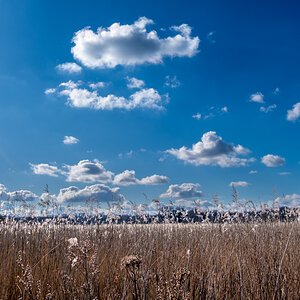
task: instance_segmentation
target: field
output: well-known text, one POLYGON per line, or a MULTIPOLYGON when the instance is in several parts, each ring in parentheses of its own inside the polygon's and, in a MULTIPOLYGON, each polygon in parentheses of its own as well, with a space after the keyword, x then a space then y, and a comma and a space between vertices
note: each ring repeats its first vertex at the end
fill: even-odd
POLYGON ((0 226, 0 299, 297 299, 300 294, 300 225, 298 221, 288 222, 260 222, 211 224, 129 224, 119 225, 113 224, 89 225, 54 224, 50 221, 30 224, 11 221, 3 222, 0 226))

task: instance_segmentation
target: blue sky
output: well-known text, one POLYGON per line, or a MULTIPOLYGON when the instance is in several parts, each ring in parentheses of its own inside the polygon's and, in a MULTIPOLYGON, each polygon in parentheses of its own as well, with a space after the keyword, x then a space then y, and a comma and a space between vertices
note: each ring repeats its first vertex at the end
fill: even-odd
POLYGON ((0 118, 2 126, 0 132, 0 181, 4 193, 26 190, 40 196, 46 183, 53 194, 61 194, 60 201, 65 201, 64 193, 69 192, 68 201, 78 202, 79 195, 104 195, 109 198, 109 192, 121 193, 125 198, 139 203, 144 201, 143 192, 151 199, 161 195, 161 199, 177 201, 208 200, 217 192, 224 202, 231 201, 230 182, 235 182, 241 198, 268 201, 272 199, 274 187, 278 195, 286 194, 296 201, 300 199, 299 177, 300 173, 299 137, 300 104, 299 45, 299 4, 295 1, 193 1, 186 3, 179 1, 42 1, 0 1, 0 118), (74 194, 74 189, 60 190, 72 186, 78 187, 74 194))

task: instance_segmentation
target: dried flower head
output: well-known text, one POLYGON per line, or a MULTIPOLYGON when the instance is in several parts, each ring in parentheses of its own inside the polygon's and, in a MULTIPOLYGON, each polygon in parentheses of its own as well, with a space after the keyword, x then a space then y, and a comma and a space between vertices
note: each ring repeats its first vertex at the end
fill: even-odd
POLYGON ((131 255, 124 257, 121 261, 121 266, 124 268, 135 267, 139 267, 142 262, 140 257, 135 255, 131 255))
POLYGON ((75 236, 75 238, 72 238, 68 239, 69 247, 69 248, 73 247, 78 246, 78 240, 75 236))

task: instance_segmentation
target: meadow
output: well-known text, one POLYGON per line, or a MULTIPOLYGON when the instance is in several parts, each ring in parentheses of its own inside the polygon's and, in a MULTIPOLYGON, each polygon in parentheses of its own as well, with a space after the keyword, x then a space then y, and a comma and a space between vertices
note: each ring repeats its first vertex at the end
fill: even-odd
POLYGON ((298 218, 284 222, 270 220, 253 222, 215 222, 203 221, 199 223, 180 223, 166 224, 169 222, 146 224, 74 224, 50 219, 22 222, 11 219, 2 220, 0 227, 0 299, 221 299, 298 299, 300 294, 300 226, 298 218))

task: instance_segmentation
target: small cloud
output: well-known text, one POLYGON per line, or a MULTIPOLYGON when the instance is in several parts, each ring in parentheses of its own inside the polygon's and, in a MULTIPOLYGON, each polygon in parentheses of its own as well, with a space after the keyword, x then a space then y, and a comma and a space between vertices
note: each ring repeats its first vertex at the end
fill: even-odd
POLYGON ((169 178, 168 177, 154 174, 154 175, 143 178, 140 180, 135 177, 135 171, 133 170, 125 170, 125 171, 115 176, 113 182, 114 185, 121 185, 125 186, 134 185, 156 185, 165 184, 169 182, 169 178))
POLYGON ((278 174, 283 176, 288 175, 292 174, 290 173, 292 172, 279 172, 278 174))
POLYGON ((259 172, 256 170, 250 170, 249 174, 257 174, 259 172))
POLYGON ((228 107, 226 106, 220 108, 220 107, 211 106, 209 109, 210 112, 204 115, 198 113, 192 116, 192 117, 197 119, 198 120, 202 119, 204 120, 215 117, 219 115, 221 115, 225 113, 228 113, 228 107))
POLYGON ((59 87, 61 87, 71 90, 77 88, 81 83, 81 81, 75 82, 71 80, 67 81, 69 82, 63 82, 59 84, 59 87))
POLYGON ((89 87, 93 89, 104 88, 105 86, 105 82, 95 82, 97 83, 93 83, 89 84, 89 87))
POLYGON ((65 165, 64 168, 68 170, 66 173, 67 176, 66 181, 71 182, 83 182, 90 183, 97 182, 104 183, 111 182, 112 180, 112 176, 115 174, 106 170, 104 167, 99 161, 95 159, 95 160, 91 161, 89 160, 85 160, 79 161, 77 165, 65 165))
POLYGON ((274 104, 272 105, 271 105, 267 107, 260 107, 260 111, 266 113, 268 113, 273 111, 278 107, 276 106, 278 105, 274 104))
POLYGON ((46 89, 44 93, 47 95, 52 94, 56 92, 56 89, 54 88, 48 88, 50 89, 46 89))
POLYGON ((65 136, 63 142, 65 144, 69 145, 73 144, 77 144, 80 140, 72 136, 65 136))
POLYGON ((245 187, 249 186, 249 183, 245 181, 239 181, 235 182, 232 182, 228 185, 231 187, 245 187))
POLYGON ((165 77, 165 81, 164 86, 168 87, 175 88, 179 87, 181 84, 181 83, 177 78, 176 76, 172 77, 170 77, 169 75, 165 77))
POLYGON ((207 39, 209 42, 214 44, 215 42, 216 44, 215 36, 216 32, 214 31, 212 31, 207 34, 207 39))
POLYGON ((33 164, 31 163, 29 164, 34 174, 39 175, 47 175, 53 177, 58 177, 59 174, 61 174, 61 170, 56 166, 51 165, 43 163, 37 164, 33 164))
POLYGON ((227 113, 228 112, 228 108, 229 107, 225 106, 221 108, 221 111, 227 113))
POLYGON ((140 89, 144 87, 145 86, 145 82, 142 80, 138 79, 134 77, 131 78, 127 77, 126 76, 127 82, 128 80, 127 87, 130 89, 140 89))
POLYGON ((197 189, 201 186, 199 184, 189 183, 184 183, 180 185, 176 184, 172 185, 170 185, 167 191, 159 196, 161 197, 159 198, 181 198, 185 199, 187 198, 202 197, 203 194, 202 191, 201 191, 197 189))
POLYGON ((192 116, 192 117, 198 120, 200 120, 202 116, 200 113, 198 113, 192 116))
POLYGON ((280 90, 278 87, 276 88, 275 89, 273 93, 276 95, 279 94, 280 90))
POLYGON ((261 158, 261 162, 267 166, 268 167, 273 167, 282 166, 285 162, 285 158, 281 157, 277 155, 267 154, 269 155, 266 155, 261 158))
POLYGON ((250 98, 250 102, 263 103, 264 103, 264 96, 261 92, 257 92, 257 93, 251 95, 250 98))
POLYGON ((56 66, 56 69, 60 71, 72 74, 73 73, 80 73, 82 71, 82 67, 75 63, 71 63, 70 62, 66 63, 60 64, 56 66))
POLYGON ((287 115, 287 120, 290 121, 296 121, 300 116, 300 102, 299 102, 295 104, 291 110, 288 110, 287 115))

